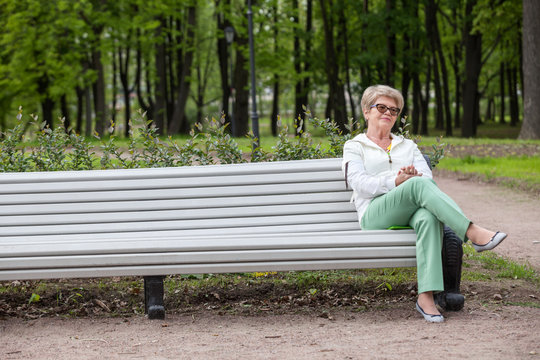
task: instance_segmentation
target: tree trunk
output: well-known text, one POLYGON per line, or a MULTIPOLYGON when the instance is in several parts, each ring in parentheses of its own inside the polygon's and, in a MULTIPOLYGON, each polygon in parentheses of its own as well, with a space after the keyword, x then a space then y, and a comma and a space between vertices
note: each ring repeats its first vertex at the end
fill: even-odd
POLYGON ((49 86, 50 84, 49 79, 45 73, 38 79, 38 91, 42 96, 41 104, 43 120, 46 124, 46 126, 52 129, 54 125, 53 120, 53 114, 54 102, 51 98, 49 94, 49 86))
POLYGON ((425 92, 425 97, 422 97, 422 113, 420 125, 420 135, 428 136, 428 118, 429 112, 430 94, 431 74, 433 66, 429 61, 427 67, 426 81, 425 92))
POLYGON ((385 78, 386 84, 393 87, 394 85, 395 62, 396 56, 396 36, 392 26, 394 7, 394 0, 386 0, 386 22, 385 20, 387 38, 386 36, 387 47, 387 51, 386 70, 385 78))
POLYGON ((96 72, 97 76, 97 79, 94 84, 94 92, 95 100, 94 98, 95 108, 95 130, 100 136, 104 134, 106 124, 106 120, 107 114, 106 115, 105 85, 105 81, 104 68, 101 59, 101 51, 95 48, 92 53, 92 60, 93 68, 96 72))
POLYGON ((467 0, 466 7, 466 12, 467 16, 465 22, 464 36, 465 50, 465 79, 463 89, 463 108, 462 137, 475 137, 477 125, 479 121, 479 103, 478 82, 481 69, 482 41, 482 35, 477 33, 472 34, 472 19, 471 15, 477 0, 467 0))
POLYGON ((71 121, 69 109, 67 101, 67 95, 63 94, 60 99, 61 110, 62 116, 64 120, 64 126, 66 130, 67 133, 69 133, 71 125, 71 121))
MULTIPOLYGON (((273 94, 271 117, 270 119, 272 136, 278 136, 278 129, 279 103, 279 99, 280 81, 278 73, 274 73, 273 94)), ((274 48, 274 53, 278 54, 279 49, 278 34, 279 36, 278 19, 278 13, 277 2, 275 2, 272 7, 273 17, 274 48)))
POLYGON ((485 120, 487 121, 491 121, 493 120, 494 108, 494 98, 490 96, 488 99, 487 105, 486 108, 485 120))
POLYGON ((435 127, 440 130, 444 129, 444 117, 442 95, 441 84, 440 80, 439 63, 437 57, 434 53, 432 59, 434 77, 435 99, 436 106, 435 123, 435 127))
POLYGON ((302 101, 303 97, 303 82, 301 77, 302 75, 302 61, 299 30, 299 13, 298 0, 293 0, 293 12, 292 17, 294 25, 293 46, 293 51, 295 75, 296 80, 295 83, 295 107, 294 120, 297 131, 305 131, 304 117, 305 118, 302 101))
POLYGON ((523 43, 523 72, 528 75, 523 78, 524 92, 523 100, 524 116, 523 123, 519 137, 521 139, 540 139, 540 60, 540 45, 538 39, 540 39, 540 23, 538 20, 540 17, 540 2, 536 0, 523 0, 523 35, 522 39, 523 43))
MULTIPOLYGON (((461 78, 459 71, 460 71, 458 66, 457 65, 454 69, 455 91, 455 98, 454 121, 454 127, 458 129, 461 125, 461 91, 462 87, 461 78)), ((460 47, 457 44, 456 47, 460 47)))
MULTIPOLYGON (((309 94, 311 85, 310 84, 310 78, 309 73, 311 66, 310 60, 312 55, 311 53, 312 45, 310 36, 308 36, 305 41, 304 71, 303 95, 301 103, 307 107, 309 106, 309 94)), ((311 35, 312 31, 312 15, 313 11, 312 0, 307 0, 306 19, 306 33, 311 35)))
POLYGON ((347 25, 347 20, 344 9, 345 5, 344 3, 340 3, 340 13, 339 13, 342 36, 342 40, 344 45, 344 64, 345 68, 346 84, 347 92, 349 96, 349 103, 351 110, 352 117, 355 122, 356 119, 356 112, 354 99, 353 94, 351 87, 350 73, 349 52, 348 30, 347 25))
POLYGON ((278 134, 278 127, 279 105, 279 91, 280 87, 279 78, 277 74, 274 74, 273 97, 271 115, 271 128, 272 136, 277 136, 278 134))
MULTIPOLYGON (((411 80, 410 71, 411 66, 410 62, 411 44, 411 40, 408 34, 404 33, 403 44, 404 48, 403 49, 404 56, 403 63, 402 77, 401 90, 404 100, 402 112, 402 116, 407 116, 408 112, 408 102, 409 88, 411 80)), ((398 120, 397 125, 399 122, 399 118, 398 120)))
POLYGON ((435 13, 433 27, 434 33, 433 37, 434 39, 435 51, 436 51, 440 66, 442 81, 442 87, 443 85, 442 94, 443 106, 445 122, 446 136, 452 136, 452 127, 451 108, 449 96, 449 84, 448 73, 446 65, 446 58, 444 55, 439 31, 437 17, 435 13))
POLYGON ((168 130, 169 134, 175 134, 181 131, 184 132, 189 132, 189 125, 187 127, 185 114, 186 104, 189 94, 191 81, 190 77, 194 53, 193 49, 194 43, 194 29, 196 25, 196 6, 190 6, 187 11, 187 28, 186 35, 184 39, 184 45, 187 50, 186 50, 182 61, 181 76, 179 80, 179 87, 176 98, 174 112, 168 130))
MULTIPOLYGON (((421 38, 419 29, 421 25, 419 22, 415 22, 409 32, 404 33, 404 49, 403 64, 402 91, 404 99, 403 115, 411 115, 409 119, 412 125, 411 131, 415 134, 419 134, 420 121, 420 117, 422 113, 421 99, 422 100, 420 77, 422 56, 422 50, 420 46, 421 38), (412 80, 412 113, 409 106, 409 88, 412 80)), ((403 0, 403 7, 407 17, 414 18, 418 18, 418 2, 415 0, 403 0)))
POLYGON ((76 86, 75 91, 76 89, 77 103, 77 114, 76 125, 75 130, 76 134, 81 134, 82 128, 83 119, 84 105, 84 90, 78 86, 76 86))
POLYGON ((175 100, 178 95, 179 83, 180 85, 184 66, 183 60, 183 47, 177 44, 184 44, 184 36, 185 32, 182 28, 182 21, 179 19, 174 20, 172 16, 169 16, 167 36, 166 37, 166 48, 165 57, 167 73, 167 80, 166 84, 167 88, 166 106, 167 110, 167 116, 165 121, 166 125, 171 123, 175 105, 175 100), (176 45, 177 50, 175 56, 173 49, 176 45), (176 36, 173 36, 173 32, 175 32, 176 36))
MULTIPOLYGON (((130 104, 131 100, 130 95, 132 90, 129 85, 129 69, 131 49, 128 44, 123 50, 121 46, 118 49, 118 53, 119 73, 120 81, 122 85, 124 102, 124 134, 127 138, 129 135, 129 122, 131 118, 131 108, 130 104)), ((131 30, 127 36, 126 43, 129 43, 131 40, 131 30)))
POLYGON ((158 20, 160 24, 156 29, 155 34, 156 43, 155 48, 155 59, 156 75, 157 77, 155 83, 155 105, 153 119, 159 133, 162 134, 166 132, 165 126, 166 112, 167 86, 166 71, 165 46, 162 32, 165 25, 165 21, 161 16, 158 20))
POLYGON ((320 0, 321 14, 323 22, 325 42, 326 68, 327 79, 329 86, 329 100, 327 108, 332 109, 334 116, 334 120, 341 130, 345 132, 347 131, 346 126, 347 122, 346 107, 343 84, 339 76, 339 67, 334 46, 333 23, 331 19, 331 12, 328 11, 328 7, 332 8, 332 2, 327 6, 328 0, 320 0))
MULTIPOLYGON (((249 88, 248 83, 250 76, 248 69, 248 59, 243 55, 247 53, 246 51, 236 51, 236 60, 234 70, 234 76, 233 81, 235 85, 235 93, 234 112, 236 127, 233 135, 236 137, 243 136, 247 134, 249 130, 249 88)), ((238 34, 236 42, 239 49, 247 49, 248 45, 248 39, 243 35, 238 34)))
POLYGON ((43 115, 43 121, 45 121, 48 127, 52 129, 54 125, 53 118, 54 101, 47 95, 46 96, 41 102, 42 111, 43 115))
POLYGON ((84 90, 85 94, 85 116, 86 120, 85 127, 85 135, 90 138, 93 134, 92 129, 92 99, 91 90, 90 86, 86 86, 84 90))
POLYGON ((500 83, 499 81, 500 109, 500 114, 499 123, 503 124, 506 122, 505 119, 505 92, 506 94, 505 85, 505 66, 504 62, 501 62, 499 72, 499 77, 500 83))
POLYGON ((448 100, 448 94, 442 89, 442 83, 448 80, 443 79, 446 74, 445 60, 443 56, 442 51, 439 47, 440 43, 437 19, 437 6, 434 0, 429 0, 426 2, 425 17, 426 29, 429 39, 430 47, 433 59, 434 82, 436 101, 436 129, 444 129, 446 123, 450 122, 450 114, 445 112, 446 105, 444 99, 448 100))
POLYGON ((508 91, 510 99, 510 113, 511 117, 510 126, 515 127, 519 121, 518 95, 517 94, 517 71, 515 67, 509 68, 508 66, 507 70, 508 78, 508 83, 509 91, 508 91))
MULTIPOLYGON (((144 99, 144 95, 142 92, 142 82, 143 66, 142 51, 140 41, 141 34, 138 28, 136 32, 137 40, 136 63, 136 68, 135 77, 136 75, 135 83, 138 103, 141 107, 143 111, 147 113, 153 120, 154 110, 154 105, 152 100, 151 87, 147 86, 146 90, 146 94, 148 97, 148 102, 144 99)), ((126 131, 129 132, 129 123, 126 127, 126 131)))
POLYGON ((111 111, 111 120, 114 125, 112 131, 115 132, 117 127, 116 120, 117 97, 118 88, 117 81, 118 66, 117 59, 117 50, 115 46, 113 46, 112 53, 112 60, 111 58, 112 66, 112 94, 111 98, 112 102, 111 111))
POLYGON ((413 134, 418 134, 420 126, 420 119, 422 112, 422 98, 421 85, 419 76, 419 72, 413 72, 413 100, 412 123, 412 130, 413 134))
MULTIPOLYGON (((221 84, 221 111, 225 116, 225 123, 228 124, 227 130, 232 133, 231 117, 229 111, 229 103, 231 95, 231 90, 234 84, 230 84, 230 80, 231 74, 229 74, 229 66, 228 68, 229 60, 228 51, 232 54, 232 45, 229 50, 225 36, 218 36, 217 43, 217 52, 219 65, 221 84)), ((225 16, 223 11, 218 10, 217 16, 217 30, 220 34, 224 34, 224 29, 231 25, 229 21, 225 16)), ((221 5, 222 9, 224 6, 227 10, 230 6, 230 0, 226 0, 225 5, 221 5)), ((216 9, 220 9, 220 0, 216 0, 216 9)), ((229 61, 233 61, 231 56, 229 61)))
MULTIPOLYGON (((361 45, 361 53, 367 53, 366 36, 368 25, 367 20, 369 12, 369 0, 363 0, 362 20, 361 45)), ((360 81, 362 90, 366 88, 371 85, 371 73, 368 65, 362 64, 360 68, 360 73, 361 77, 360 81)))

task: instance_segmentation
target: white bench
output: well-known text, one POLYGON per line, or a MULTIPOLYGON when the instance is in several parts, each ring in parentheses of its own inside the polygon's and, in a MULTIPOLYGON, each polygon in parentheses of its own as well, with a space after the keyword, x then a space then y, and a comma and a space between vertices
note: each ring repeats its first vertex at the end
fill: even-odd
POLYGON ((415 266, 415 234, 413 230, 393 231, 360 231, 354 206, 349 201, 352 193, 346 189, 341 169, 341 158, 317 160, 164 168, 28 173, 0 173, 0 280, 126 276, 145 276, 146 310, 150 318, 164 318, 162 276, 172 274, 217 273, 264 271, 310 270, 415 266))

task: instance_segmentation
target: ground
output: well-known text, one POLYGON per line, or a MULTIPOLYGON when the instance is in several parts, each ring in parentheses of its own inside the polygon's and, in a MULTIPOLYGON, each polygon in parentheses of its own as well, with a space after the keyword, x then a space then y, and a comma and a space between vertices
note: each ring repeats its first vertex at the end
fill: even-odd
MULTIPOLYGON (((414 284, 389 291, 375 287, 357 293, 338 286, 314 295, 287 293, 290 289, 277 287, 218 289, 201 297, 192 297, 189 306, 177 307, 174 298, 183 298, 181 293, 167 295, 168 313, 165 321, 150 321, 141 314, 119 313, 118 309, 130 309, 130 299, 142 297, 136 286, 114 298, 93 298, 75 306, 78 292, 71 292, 71 309, 57 304, 69 302, 64 299, 37 306, 28 303, 28 293, 19 299, 0 294, 0 359, 133 359, 137 358, 160 359, 358 359, 362 358, 389 359, 421 357, 429 359, 460 358, 469 359, 540 359, 540 294, 537 282, 492 277, 490 281, 463 281, 462 292, 466 297, 465 309, 458 312, 445 312, 446 321, 442 324, 428 324, 414 309, 415 293, 414 284)), ((535 195, 439 174, 435 180, 463 209, 473 221, 486 227, 505 231, 510 235, 495 251, 540 272, 540 223, 536 220, 540 212, 540 199, 535 195)), ((92 280, 79 280, 69 284, 71 288, 92 280)), ((31 286, 23 282, 11 286, 31 286)))

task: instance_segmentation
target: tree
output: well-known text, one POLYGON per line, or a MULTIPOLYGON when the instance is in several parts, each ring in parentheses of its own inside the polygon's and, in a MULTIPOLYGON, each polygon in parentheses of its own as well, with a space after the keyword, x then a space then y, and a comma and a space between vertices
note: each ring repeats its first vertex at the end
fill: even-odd
MULTIPOLYGON (((276 122, 280 111, 294 119, 303 114, 303 105, 308 105, 315 115, 326 105, 327 115, 344 130, 350 113, 355 117, 357 99, 368 85, 380 83, 400 85, 405 98, 404 111, 411 115, 414 132, 427 133, 429 122, 434 122, 432 109, 436 104, 437 118, 448 133, 461 124, 463 136, 474 136, 481 115, 507 113, 515 124, 519 124, 524 81, 521 57, 522 0, 362 0, 320 0, 312 6, 314 0, 258 0, 254 13, 255 52, 258 94, 271 117, 271 131, 277 135, 276 122)), ((104 131, 110 117, 123 117, 127 127, 133 106, 141 107, 162 133, 185 132, 195 120, 224 113, 227 123, 232 82, 237 94, 233 112, 238 124, 235 135, 244 135, 249 127, 248 105, 249 89, 246 0, 216 0, 209 2, 190 0, 164 0, 157 2, 138 0, 49 0, 0 0, 0 126, 14 121, 13 111, 23 104, 26 112, 39 113, 41 120, 53 121, 63 115, 80 132, 91 133, 104 131), (229 25, 235 27, 235 42, 228 49, 222 29, 229 25), (118 105, 125 104, 124 113, 109 112, 118 99, 118 105), (235 59, 231 70, 228 53, 232 48, 235 59)))
POLYGON ((538 20, 540 17, 540 3, 536 0, 523 0, 523 72, 528 75, 524 77, 524 118, 519 137, 521 139, 540 139, 540 62, 537 60, 540 59, 540 45, 538 39, 540 39, 540 24, 538 20))
MULTIPOLYGON (((229 19, 230 15, 230 0, 226 0, 223 2, 220 0, 215 0, 215 4, 217 32, 217 55, 219 63, 221 86, 221 112, 225 114, 225 121, 228 126, 229 131, 232 131, 232 127, 229 106, 229 102, 231 95, 233 84, 230 84, 229 63, 229 52, 232 52, 232 44, 229 50, 226 39, 224 35, 225 28, 230 27, 231 23, 229 19)), ((232 62, 232 55, 230 60, 232 62)))
MULTIPOLYGON (((233 25, 236 31, 235 43, 236 49, 236 59, 234 67, 233 80, 235 91, 235 100, 233 112, 235 117, 235 122, 237 126, 235 128, 234 136, 242 136, 248 134, 249 124, 249 89, 248 82, 250 75, 248 70, 249 62, 248 34, 247 13, 247 0, 244 4, 240 4, 235 8, 234 13, 238 14, 236 21, 233 25)), ((257 11, 253 10, 255 18, 257 11)), ((253 22, 257 23, 256 17, 253 22)))
POLYGON ((481 69, 482 43, 482 34, 477 31, 473 30, 473 9, 476 4, 476 0, 466 0, 466 12, 464 36, 465 50, 465 79, 463 87, 463 113, 462 130, 461 132, 463 137, 472 137, 476 136, 477 125, 479 121, 479 103, 478 82, 481 69))
POLYGON ((194 52, 194 31, 197 19, 195 6, 192 3, 187 9, 185 20, 186 25, 182 32, 186 33, 183 37, 183 52, 178 57, 177 61, 183 65, 178 70, 178 87, 176 93, 176 98, 174 102, 174 111, 170 120, 168 130, 169 134, 172 134, 180 132, 187 133, 189 132, 189 126, 187 126, 185 117, 186 107, 186 103, 189 96, 191 80, 191 74, 194 52))
POLYGON ((340 68, 337 56, 340 53, 336 50, 334 37, 333 0, 320 0, 321 15, 323 23, 326 61, 325 67, 326 71, 328 87, 327 117, 332 117, 336 123, 343 131, 347 130, 345 126, 347 124, 346 103, 344 93, 344 85, 340 75, 340 68), (331 114, 334 116, 329 116, 331 114))
MULTIPOLYGON (((278 117, 280 113, 279 101, 280 97, 280 77, 278 73, 274 70, 273 79, 273 91, 272 108, 270 120, 271 132, 273 136, 278 136, 278 117)), ((272 5, 272 23, 274 39, 274 43, 273 45, 275 54, 279 53, 279 36, 278 13, 278 2, 274 1, 272 5)))

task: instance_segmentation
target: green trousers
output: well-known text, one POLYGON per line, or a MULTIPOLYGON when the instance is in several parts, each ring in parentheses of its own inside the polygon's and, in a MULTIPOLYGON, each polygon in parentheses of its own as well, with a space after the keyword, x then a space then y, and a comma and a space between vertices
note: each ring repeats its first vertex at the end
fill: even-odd
POLYGON ((432 179, 420 177, 413 177, 398 186, 387 193, 373 199, 368 207, 361 220, 362 229, 369 230, 386 229, 392 226, 411 226, 417 233, 416 251, 418 291, 420 293, 430 291, 444 291, 442 260, 442 249, 443 223, 452 228, 461 239, 466 239, 465 235, 470 222, 456 203, 447 195, 441 191, 432 179))

